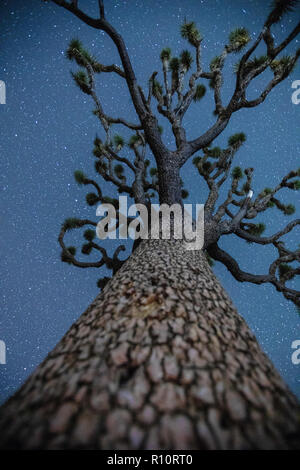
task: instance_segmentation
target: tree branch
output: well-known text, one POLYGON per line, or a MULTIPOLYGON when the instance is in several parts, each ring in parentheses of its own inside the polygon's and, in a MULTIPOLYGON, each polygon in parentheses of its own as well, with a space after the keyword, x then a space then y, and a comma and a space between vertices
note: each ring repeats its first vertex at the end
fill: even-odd
MULTIPOLYGON (((99 19, 95 19, 87 15, 75 5, 62 0, 51 0, 56 4, 64 8, 72 13, 86 24, 96 29, 106 32, 111 39, 112 39, 118 50, 123 67, 130 94, 135 108, 138 115, 141 120, 145 119, 147 111, 142 100, 133 68, 123 39, 119 33, 105 20, 103 16, 99 19)), ((100 4, 100 12, 104 12, 101 6, 102 1, 100 4)))

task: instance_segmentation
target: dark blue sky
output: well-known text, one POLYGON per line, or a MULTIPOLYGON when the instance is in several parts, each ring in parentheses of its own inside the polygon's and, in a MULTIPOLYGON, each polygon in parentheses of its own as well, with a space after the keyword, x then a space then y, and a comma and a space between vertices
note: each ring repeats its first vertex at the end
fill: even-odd
MULTIPOLYGON (((69 72, 72 66, 66 59, 64 53, 71 38, 78 37, 105 64, 118 62, 115 50, 110 40, 102 33, 90 28, 59 7, 36 0, 2 0, 0 8, 0 79, 5 81, 7 88, 7 104, 0 106, 1 137, 0 141, 1 189, 0 223, 1 291, 0 338, 7 344, 7 365, 0 365, 0 402, 10 395, 34 369, 90 303, 97 294, 96 280, 101 276, 96 270, 83 270, 61 263, 57 237, 61 223, 66 217, 95 218, 95 209, 85 205, 85 190, 77 186, 73 178, 73 170, 80 169, 94 177, 92 143, 97 131, 101 134, 97 120, 92 114, 93 104, 73 83, 69 72)), ((230 31, 236 26, 245 26, 256 36, 267 14, 269 2, 254 0, 143 0, 116 1, 106 1, 106 16, 124 37, 140 83, 145 86, 152 71, 160 67, 159 54, 163 46, 170 46, 176 55, 186 46, 179 34, 179 27, 185 18, 196 21, 205 39, 203 45, 203 59, 206 67, 214 56, 220 52, 230 31)), ((236 165, 255 167, 254 188, 258 191, 267 186, 273 186, 291 169, 299 167, 299 123, 300 105, 292 105, 292 81, 300 78, 299 64, 292 76, 277 87, 264 104, 257 108, 243 111, 234 116, 229 126, 216 143, 223 146, 231 134, 242 131, 247 134, 247 142, 235 157, 236 165)), ((300 319, 294 307, 270 286, 259 287, 236 282, 221 264, 214 268, 236 305, 255 333, 262 346, 293 390, 300 396, 299 367, 291 363, 291 341, 300 338, 300 319)), ((227 237, 221 244, 239 260, 243 268, 264 274, 274 253, 272 249, 251 246, 234 237, 227 237)), ((128 94, 120 78, 101 76, 98 89, 107 112, 135 120, 128 94)), ((200 104, 193 104, 185 120, 188 136, 192 138, 203 132, 213 121, 213 98, 208 91, 200 104)), ((182 171, 182 176, 190 192, 189 202, 204 203, 204 185, 189 162, 182 171)), ((264 215, 268 225, 267 234, 277 231, 291 219, 272 209, 264 215)), ((299 14, 299 10, 276 27, 275 31, 280 37, 290 31, 299 14)), ((224 99, 230 95, 234 83, 230 67, 225 76, 224 99)), ((97 12, 97 0, 81 1, 80 6, 91 14, 97 12)), ((266 78, 257 80, 251 90, 254 97, 266 82, 266 78)), ((288 237, 293 247, 299 242, 299 230, 288 237)), ((293 193, 286 201, 299 205, 299 194, 293 193)), ((104 183, 106 195, 116 195, 111 185, 104 183)), ((170 132, 166 129, 164 133, 167 142, 173 146, 170 132)), ((299 39, 292 49, 299 47, 299 39)))

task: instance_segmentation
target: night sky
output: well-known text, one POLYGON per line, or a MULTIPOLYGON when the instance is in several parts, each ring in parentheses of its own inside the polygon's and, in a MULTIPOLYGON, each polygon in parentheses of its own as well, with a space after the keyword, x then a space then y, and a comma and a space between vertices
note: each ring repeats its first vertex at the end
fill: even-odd
MULTIPOLYGON (((103 33, 92 29, 56 5, 37 0, 0 0, 0 79, 5 81, 7 89, 7 105, 0 105, 1 132, 0 147, 0 179, 1 194, 0 217, 1 294, 0 339, 5 341, 7 348, 7 365, 0 365, 0 401, 12 394, 48 353, 99 292, 95 282, 100 276, 96 269, 81 270, 61 262, 57 238, 61 224, 66 217, 90 218, 96 220, 94 207, 87 207, 85 201, 86 188, 79 188, 73 177, 74 170, 81 169, 89 176, 94 176, 93 140, 97 132, 102 135, 97 119, 92 115, 93 103, 73 83, 69 70, 77 70, 66 58, 65 52, 70 40, 76 36, 104 64, 119 63, 113 43, 103 33)), ((144 0, 106 1, 106 17, 124 37, 140 84, 146 89, 147 81, 154 69, 160 70, 159 53, 167 45, 177 54, 188 45, 180 38, 179 29, 185 17, 196 22, 205 38, 203 44, 203 62, 207 69, 211 59, 221 51, 230 31, 237 26, 246 26, 255 38, 267 14, 269 2, 258 0, 144 0)), ((245 131, 248 140, 235 157, 235 165, 255 167, 254 191, 276 185, 289 170, 299 167, 299 125, 300 105, 291 104, 292 82, 300 77, 299 64, 293 74, 276 88, 259 108, 237 112, 216 145, 225 146, 229 135, 245 131)), ((256 335, 261 345, 295 393, 300 397, 300 366, 291 363, 291 342, 300 338, 300 318, 295 308, 270 286, 255 286, 236 282, 222 265, 216 264, 214 269, 239 310, 256 335)), ((98 91, 107 113, 136 121, 127 90, 121 78, 104 74, 97 79, 98 91)), ((242 268, 264 274, 275 253, 272 248, 252 246, 230 235, 220 243, 240 262, 242 268)), ((208 91, 201 102, 193 104, 185 119, 188 138, 195 138, 214 122, 212 93, 208 91)), ((187 203, 205 203, 204 185, 190 162, 182 169, 182 177, 190 193, 187 203)), ((296 216, 288 217, 272 208, 257 220, 268 222, 266 236, 278 230, 296 216)), ((228 61, 223 92, 225 103, 234 87, 232 68, 238 57, 233 57, 228 61)), ((276 26, 274 32, 281 38, 296 24, 299 11, 276 26)), ((98 13, 96 0, 81 1, 80 6, 92 15, 98 13)), ((252 84, 250 96, 255 98, 270 75, 252 84)), ((282 200, 299 206, 299 193, 283 193, 282 200)), ((165 122, 160 118, 166 142, 173 149, 173 140, 165 122)), ((294 249, 299 242, 299 229, 287 237, 294 249)), ((102 183, 106 195, 118 197, 111 184, 102 183)), ((79 239, 75 233, 67 241, 80 247, 79 239)), ((290 49, 295 51, 300 41, 298 37, 290 49)))

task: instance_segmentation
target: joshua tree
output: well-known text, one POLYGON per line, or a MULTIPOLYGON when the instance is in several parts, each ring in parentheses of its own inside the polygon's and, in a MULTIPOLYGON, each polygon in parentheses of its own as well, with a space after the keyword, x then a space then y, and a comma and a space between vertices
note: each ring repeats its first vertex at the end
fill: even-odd
MULTIPOLYGON (((188 251, 181 240, 144 240, 133 244, 132 253, 126 261, 119 260, 120 246, 111 257, 95 237, 96 221, 69 218, 63 223, 59 237, 63 261, 82 268, 105 266, 113 271, 113 277, 102 279, 99 284, 102 289, 99 295, 22 387, 2 408, 0 424, 2 447, 132 449, 296 448, 300 441, 299 405, 259 346, 244 320, 239 316, 227 294, 211 270, 211 259, 222 262, 237 281, 257 284, 270 283, 289 300, 300 307, 300 292, 295 289, 295 277, 299 275, 300 249, 286 246, 281 237, 299 227, 300 219, 294 220, 271 236, 263 236, 264 224, 254 222, 257 216, 273 207, 291 215, 295 207, 281 203, 278 195, 282 189, 299 190, 300 168, 290 171, 272 188, 264 188, 254 198, 252 188, 253 168, 233 167, 233 160, 246 138, 243 132, 230 136, 226 149, 212 144, 225 130, 233 114, 244 108, 253 108, 263 103, 273 89, 290 74, 300 54, 300 49, 288 56, 281 54, 300 32, 300 23, 278 44, 271 28, 296 7, 296 0, 275 0, 261 31, 253 42, 245 27, 232 31, 220 55, 212 59, 209 70, 203 70, 201 56, 202 37, 194 22, 185 21, 181 28, 181 35, 190 46, 176 58, 168 47, 161 51, 162 83, 157 80, 158 71, 151 75, 147 92, 139 86, 123 38, 106 19, 103 2, 99 0, 99 18, 92 18, 79 9, 77 1, 52 0, 93 28, 103 31, 111 38, 119 53, 120 65, 104 65, 89 53, 77 39, 71 41, 66 55, 81 68, 73 76, 76 83, 95 103, 95 114, 105 132, 94 140, 95 170, 103 179, 113 183, 119 193, 128 195, 136 203, 148 205, 156 198, 162 204, 181 204, 187 193, 182 186, 179 170, 191 157, 201 180, 209 188, 205 207, 205 239, 202 251, 188 251), (223 234, 238 237, 250 243, 273 246, 276 256, 265 275, 244 272, 233 257, 217 245, 223 234), (118 75, 128 88, 136 114, 136 123, 106 113, 96 91, 96 78, 99 73, 118 75), (207 82, 215 97, 215 124, 203 134, 191 141, 187 140, 182 121, 192 102, 202 100, 207 82), (95 250, 101 255, 98 261, 84 262, 77 258, 75 248, 65 246, 64 237, 68 230, 85 227, 82 254, 88 255, 95 250), (235 67, 235 89, 228 103, 222 100, 223 69, 229 54, 242 53, 235 67), (272 72, 272 79, 255 99, 247 99, 247 91, 252 80, 268 70, 272 72), (175 150, 167 149, 158 120, 161 114, 170 122, 176 145, 175 150), (111 130, 117 127, 132 135, 129 142, 111 130), (220 202, 219 192, 228 183, 227 197, 220 202), (265 55, 255 56, 257 48, 264 45, 265 55), (155 164, 150 169, 149 151, 155 164)), ((99 183, 77 170, 74 177, 80 185, 91 185, 95 191, 85 196, 89 206, 111 201, 120 219, 118 200, 103 196, 99 183)))

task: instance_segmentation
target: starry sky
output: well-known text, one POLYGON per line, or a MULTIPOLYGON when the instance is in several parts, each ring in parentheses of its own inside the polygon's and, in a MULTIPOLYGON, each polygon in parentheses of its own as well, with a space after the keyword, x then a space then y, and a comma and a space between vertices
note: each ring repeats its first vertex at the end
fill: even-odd
MULTIPOLYGON (((0 402, 10 396, 42 360, 99 292, 95 282, 100 276, 98 270, 81 270, 61 262, 57 238, 61 224, 66 217, 95 218, 95 207, 86 207, 85 189, 78 187, 73 178, 73 170, 80 169, 94 177, 92 142, 97 132, 101 135, 98 121, 92 113, 93 103, 73 83, 70 72, 74 67, 66 58, 65 52, 70 40, 76 36, 104 64, 119 63, 115 48, 105 34, 90 28, 56 5, 35 0, 0 0, 0 79, 5 81, 7 89, 7 104, 0 106, 1 133, 0 146, 0 186, 1 190, 0 209, 1 300, 0 321, 0 339, 5 341, 7 348, 7 365, 0 365, 0 402)), ((179 36, 179 28, 185 18, 196 21, 203 35, 203 64, 207 68, 211 59, 221 51, 230 31, 237 26, 246 26, 255 39, 268 12, 268 3, 257 0, 112 0, 106 2, 106 16, 124 37, 140 84, 146 89, 148 78, 155 69, 160 70, 159 54, 163 47, 170 46, 175 56, 187 45, 179 36)), ((267 186, 275 186, 290 169, 299 167, 299 123, 300 105, 291 104, 292 82, 300 77, 299 64, 293 74, 276 88, 262 106, 249 110, 243 110, 234 116, 230 124, 216 144, 224 147, 229 136, 236 132, 245 132, 248 140, 235 157, 235 165, 255 167, 254 190, 259 191, 267 186)), ((237 283, 219 262, 214 269, 236 305, 256 335, 261 345, 295 393, 300 397, 299 367, 291 363, 291 342, 300 338, 300 318, 295 308, 271 287, 237 283)), ((121 78, 102 74, 96 85, 107 113, 136 120, 126 88, 121 78)), ((264 274, 274 255, 272 248, 255 247, 231 236, 222 240, 221 245, 237 258, 242 268, 264 274)), ((185 119, 188 138, 195 138, 214 122, 212 94, 208 91, 201 102, 193 104, 185 119)), ((190 194, 187 202, 203 203, 205 199, 204 185, 189 161, 182 170, 182 177, 190 194)), ((267 235, 277 231, 292 219, 271 208, 259 221, 267 222, 267 235)), ((228 61, 223 88, 224 101, 228 100, 234 85, 232 67, 236 60, 235 56, 228 61)), ((281 39, 296 23, 298 13, 286 17, 273 31, 281 39)), ((97 15, 97 0, 79 1, 80 5, 88 14, 97 15)), ((251 85, 250 98, 255 97, 269 78, 268 74, 251 85)), ((173 149, 174 143, 166 122, 160 119, 164 129, 165 142, 173 149)), ((299 241, 299 232, 295 231, 286 238, 293 248, 299 241)), ((106 195, 118 197, 110 183, 102 183, 106 195)), ((298 204, 297 194, 283 194, 283 201, 298 204)), ((69 244, 80 246, 78 236, 73 233, 69 244)), ((299 37, 293 45, 290 50, 299 48, 299 37)))

